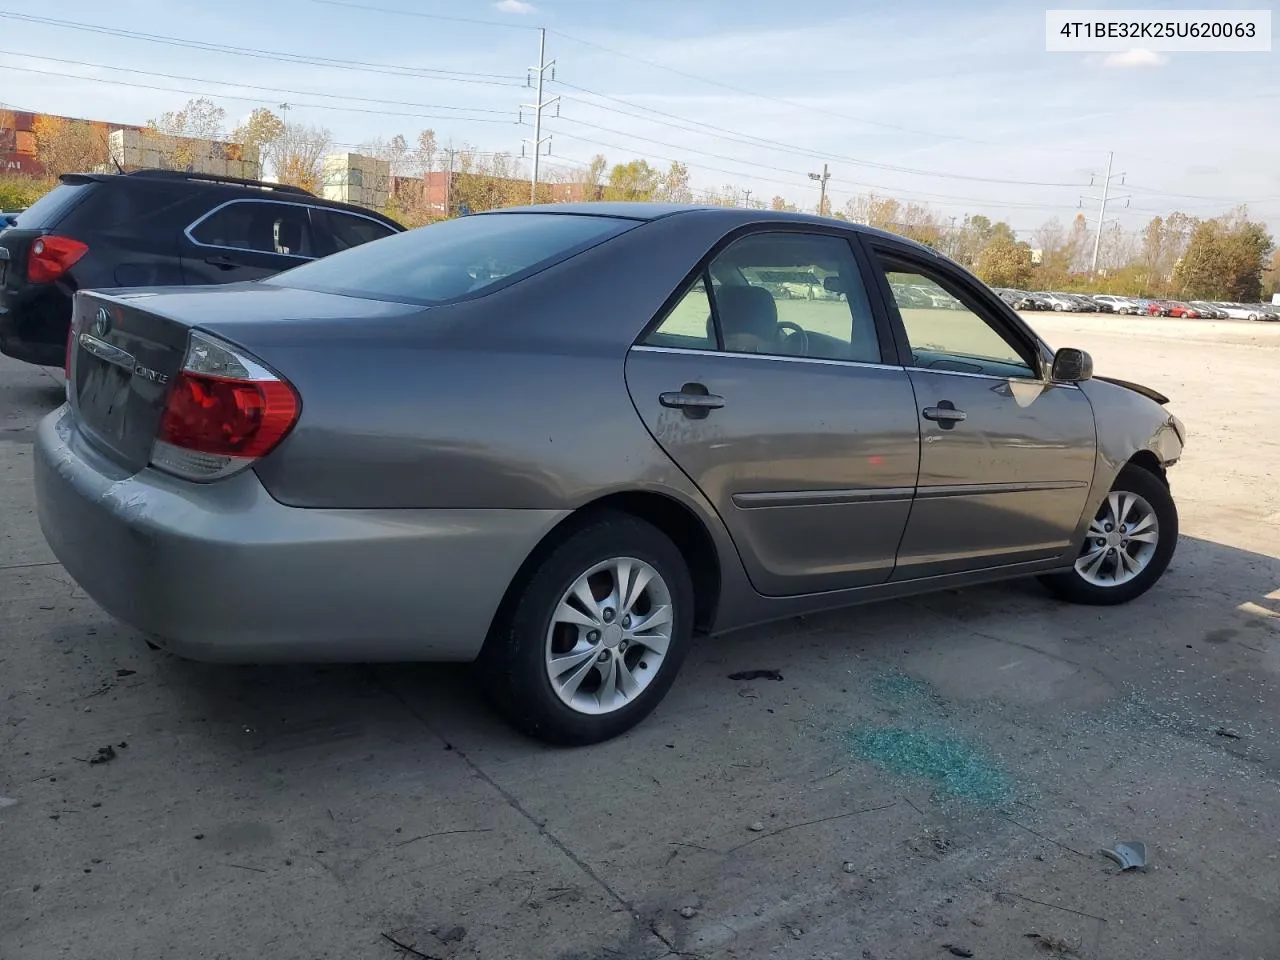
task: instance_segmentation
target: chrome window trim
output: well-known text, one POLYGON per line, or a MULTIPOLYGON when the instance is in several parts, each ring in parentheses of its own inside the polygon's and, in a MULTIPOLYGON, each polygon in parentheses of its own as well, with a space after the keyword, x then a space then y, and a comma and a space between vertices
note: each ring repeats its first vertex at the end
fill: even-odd
POLYGON ((264 254, 285 257, 305 262, 311 262, 320 258, 294 254, 290 254, 201 242, 194 237, 193 231, 205 221, 227 207, 236 204, 270 204, 280 206, 298 207, 307 210, 321 210, 367 220, 384 227, 390 231, 388 235, 392 235, 397 232, 392 230, 384 223, 376 218, 345 210, 331 208, 316 204, 287 201, 271 198, 239 197, 222 202, 199 217, 185 228, 184 235, 191 244, 203 249, 229 250, 238 252, 264 254))
POLYGON ((644 344, 638 344, 630 348, 634 351, 681 355, 740 358, 821 365, 903 371, 917 370, 927 373, 995 381, 1024 383, 1041 387, 1055 387, 1079 390, 1079 385, 1034 378, 1000 376, 959 371, 939 370, 922 367, 821 358, 783 356, 768 354, 738 353, 728 351, 656 346, 644 344))
POLYGON ((905 371, 905 367, 901 365, 823 358, 791 356, 756 353, 742 353, 712 349, 707 350, 692 348, 667 347, 642 344, 637 344, 630 349, 637 351, 680 355, 740 358, 773 361, 874 369, 905 371))

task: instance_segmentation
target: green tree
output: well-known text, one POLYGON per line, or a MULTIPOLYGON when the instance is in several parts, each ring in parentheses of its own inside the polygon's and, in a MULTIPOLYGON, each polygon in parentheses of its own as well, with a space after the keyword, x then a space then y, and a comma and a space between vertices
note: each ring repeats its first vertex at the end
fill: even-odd
POLYGON ((603 199, 617 201, 637 202, 651 200, 660 185, 661 175, 644 160, 640 159, 624 164, 616 164, 611 171, 603 192, 603 199))
POLYGON ((990 286, 1021 288, 1028 282, 1032 274, 1031 248, 1028 244, 1015 241, 1012 237, 1001 232, 984 247, 979 255, 976 271, 977 276, 990 286))
POLYGON ((1216 219, 1200 222, 1193 230, 1185 252, 1174 268, 1172 279, 1173 287, 1183 298, 1256 302, 1262 297, 1262 279, 1268 258, 1275 248, 1273 240, 1262 225, 1248 220, 1242 210, 1216 219))

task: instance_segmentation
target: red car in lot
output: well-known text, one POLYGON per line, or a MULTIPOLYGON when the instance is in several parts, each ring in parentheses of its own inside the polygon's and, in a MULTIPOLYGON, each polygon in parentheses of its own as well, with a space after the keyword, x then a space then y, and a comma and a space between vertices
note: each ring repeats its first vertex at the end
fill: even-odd
POLYGON ((1167 306, 1167 316, 1185 319, 1197 319, 1201 317, 1201 313, 1193 307, 1185 303, 1177 302, 1170 302, 1167 306))

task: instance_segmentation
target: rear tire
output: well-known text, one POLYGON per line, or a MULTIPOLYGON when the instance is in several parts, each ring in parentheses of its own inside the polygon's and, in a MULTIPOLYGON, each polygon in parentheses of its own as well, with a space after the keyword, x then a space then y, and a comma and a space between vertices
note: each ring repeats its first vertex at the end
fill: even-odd
POLYGON ((1129 602, 1149 590, 1161 577, 1173 556, 1178 536, 1178 513, 1168 486, 1158 476, 1131 463, 1121 470, 1111 490, 1091 524, 1078 557, 1071 570, 1039 577, 1040 581, 1057 597, 1068 602, 1091 605, 1112 605, 1129 602))
POLYGON ((625 513, 604 512, 578 528, 541 560, 496 621, 478 663, 482 685, 496 708, 517 728, 535 738, 559 745, 585 745, 614 738, 642 721, 666 695, 692 643, 694 592, 687 564, 676 546, 657 528, 625 513))

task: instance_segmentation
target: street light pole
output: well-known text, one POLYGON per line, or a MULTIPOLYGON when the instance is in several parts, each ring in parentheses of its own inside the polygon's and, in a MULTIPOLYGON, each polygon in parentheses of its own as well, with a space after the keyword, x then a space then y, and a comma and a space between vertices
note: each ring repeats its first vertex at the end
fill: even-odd
POLYGON ((825 162, 821 174, 815 173, 808 173, 809 178, 820 183, 820 201, 818 209, 819 215, 826 215, 826 186, 827 182, 830 178, 830 174, 828 170, 828 166, 825 162))

